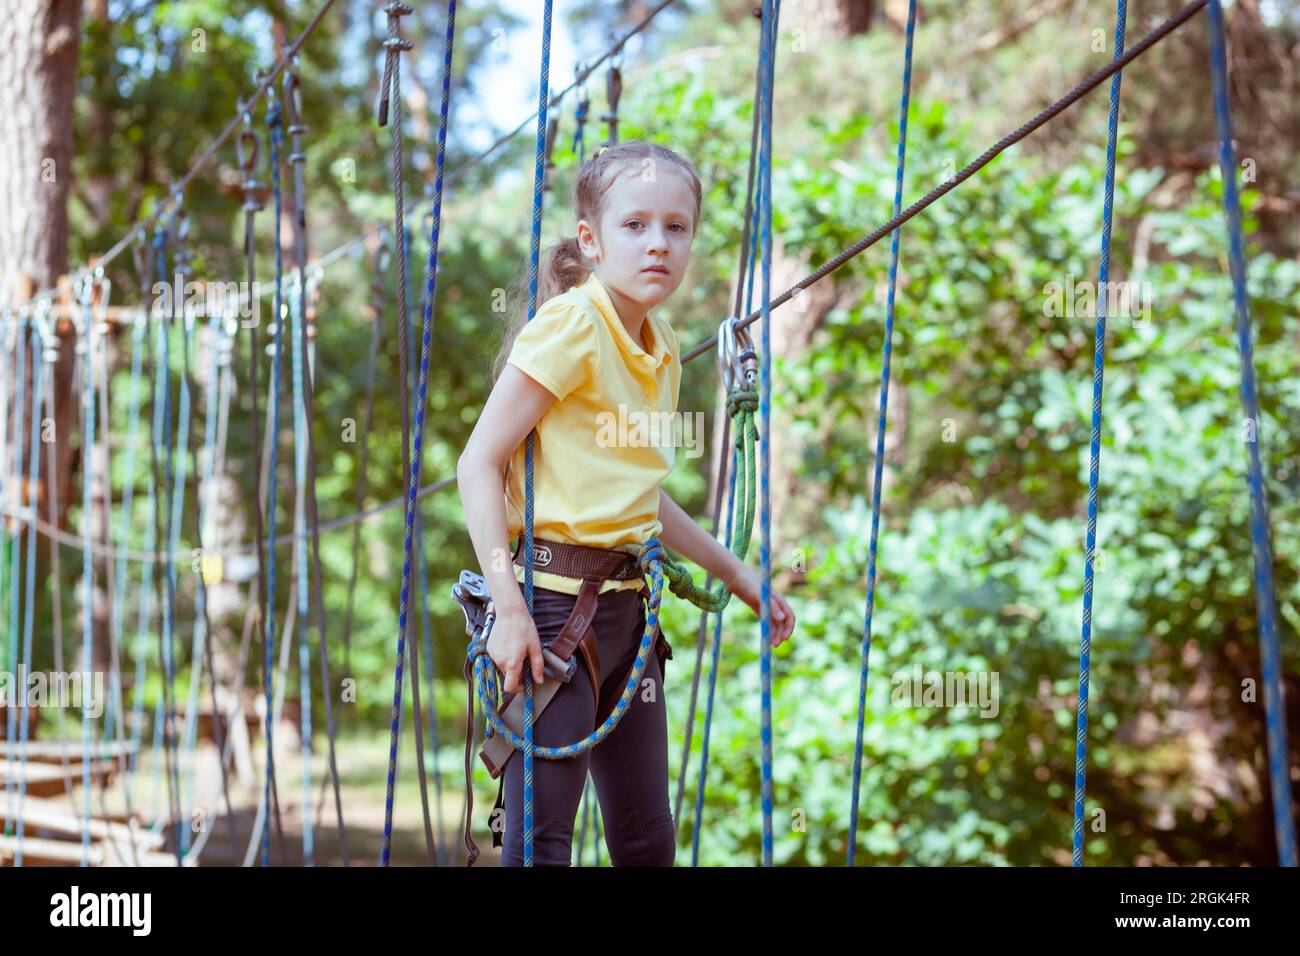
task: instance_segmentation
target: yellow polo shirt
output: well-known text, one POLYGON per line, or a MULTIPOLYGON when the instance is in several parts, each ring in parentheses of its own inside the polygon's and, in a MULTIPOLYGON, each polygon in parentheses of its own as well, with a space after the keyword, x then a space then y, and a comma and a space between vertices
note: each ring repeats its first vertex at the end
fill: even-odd
MULTIPOLYGON (((658 516, 660 484, 675 463, 674 420, 679 396, 681 367, 678 338, 667 321, 648 314, 641 331, 650 351, 643 350, 627 331, 601 281, 593 272, 585 282, 545 302, 520 332, 507 361, 550 391, 557 399, 537 423, 534 444, 534 536, 569 543, 631 551, 663 531, 658 516)), ((512 550, 524 527, 526 445, 521 443, 510 462, 506 483, 507 532, 512 550)), ((534 585, 576 595, 582 581, 534 569, 534 585)), ((603 582, 601 591, 642 588, 639 580, 603 582)), ((524 567, 515 565, 516 578, 523 584, 524 567)))

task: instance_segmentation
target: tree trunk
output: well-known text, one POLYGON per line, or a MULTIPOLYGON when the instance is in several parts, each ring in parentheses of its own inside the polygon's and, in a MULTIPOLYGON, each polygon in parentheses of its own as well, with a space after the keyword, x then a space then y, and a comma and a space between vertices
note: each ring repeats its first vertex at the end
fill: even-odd
MULTIPOLYGON (((71 0, 26 0, 6 6, 0 26, 0 154, 6 158, 0 165, 0 303, 23 303, 39 291, 55 287, 67 269, 68 225, 67 202, 72 181, 73 113, 80 28, 80 4, 71 0)), ((72 379, 73 345, 66 322, 60 324, 60 355, 45 371, 53 397, 54 440, 41 445, 49 459, 41 464, 39 488, 20 487, 9 501, 20 506, 36 496, 43 517, 62 527, 67 509, 73 463, 71 441, 79 411, 72 379), (52 511, 44 491, 49 468, 53 468, 58 495, 57 508, 52 511)), ((3 384, 3 409, 13 409, 17 383, 11 378, 3 384)), ((10 451, 28 447, 26 417, 22 426, 11 438, 10 451)), ((30 397, 32 380, 30 367, 23 390, 30 397)))

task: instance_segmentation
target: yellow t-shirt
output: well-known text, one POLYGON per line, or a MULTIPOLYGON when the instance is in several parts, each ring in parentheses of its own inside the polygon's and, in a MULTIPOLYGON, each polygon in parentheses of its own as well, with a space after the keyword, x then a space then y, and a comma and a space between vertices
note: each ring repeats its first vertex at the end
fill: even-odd
MULTIPOLYGON (((534 444, 534 536, 562 542, 631 551, 663 530, 658 515, 660 484, 675 464, 674 428, 681 374, 678 340, 668 321, 649 314, 641 330, 649 352, 635 342, 620 319, 605 287, 593 272, 585 282, 545 302, 518 335, 507 361, 549 390, 558 399, 537 423, 534 444)), ((511 460, 506 479, 507 531, 512 551, 524 525, 526 444, 521 444, 511 460)), ((534 569, 534 586, 577 595, 582 581, 534 569)), ((642 588, 642 580, 602 582, 601 591, 642 588)), ((523 583, 524 568, 515 564, 516 579, 523 583)))

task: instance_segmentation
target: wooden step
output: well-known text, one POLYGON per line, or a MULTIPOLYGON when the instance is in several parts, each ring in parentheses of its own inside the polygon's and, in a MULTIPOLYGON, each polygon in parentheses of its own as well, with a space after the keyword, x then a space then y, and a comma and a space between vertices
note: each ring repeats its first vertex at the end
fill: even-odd
MULTIPOLYGON (((81 740, 68 740, 63 742, 46 740, 30 740, 25 744, 27 761, 43 763, 61 762, 65 755, 69 761, 77 762, 83 760, 84 752, 81 740)), ((91 744, 88 748, 91 758, 101 760, 122 759, 137 752, 138 746, 134 741, 108 741, 91 744)), ((0 759, 20 760, 24 745, 20 742, 0 741, 0 759)))
MULTIPOLYGON (((50 797, 67 791, 69 782, 72 787, 79 787, 83 781, 83 765, 78 761, 71 765, 66 779, 64 769, 60 764, 44 763, 28 763, 25 769, 19 761, 0 760, 0 786, 7 786, 11 779, 15 784, 26 780, 26 793, 33 797, 50 797)), ((91 762, 90 775, 92 786, 108 787, 117 769, 115 760, 91 762)))
MULTIPOLYGON (((23 820, 27 835, 36 830, 47 831, 80 839, 83 820, 69 811, 66 803, 36 798, 25 799, 22 803, 20 813, 18 799, 14 798, 14 816, 23 820)), ((95 841, 110 840, 120 843, 126 853, 130 853, 129 844, 133 839, 142 850, 156 850, 164 845, 164 837, 137 823, 134 827, 100 818, 92 817, 87 824, 91 839, 95 841)), ((0 798, 0 825, 7 821, 8 801, 0 798)))
MULTIPOLYGON (((82 861, 82 847, 80 842, 74 843, 60 840, 24 838, 22 844, 24 866, 78 866, 82 861)), ((0 836, 0 866, 15 866, 18 841, 16 837, 0 836)), ((104 860, 104 851, 98 844, 91 844, 87 858, 91 866, 100 866, 104 860)))

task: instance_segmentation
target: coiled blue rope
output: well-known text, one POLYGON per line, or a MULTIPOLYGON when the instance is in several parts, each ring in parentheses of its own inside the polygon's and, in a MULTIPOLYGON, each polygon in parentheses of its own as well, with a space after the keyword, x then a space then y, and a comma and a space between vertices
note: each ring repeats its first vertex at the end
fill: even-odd
MULTIPOLYGON (((649 596, 646 625, 633 666, 617 704, 599 727, 582 740, 563 746, 532 746, 533 756, 554 760, 571 758, 586 752, 612 733, 631 703, 648 661, 656 632, 664 578, 662 567, 664 556, 662 545, 657 538, 651 537, 640 549, 637 556, 638 565, 646 575, 649 583, 649 596)), ((486 640, 480 636, 468 645, 467 654, 473 665, 477 692, 487 720, 493 731, 522 751, 530 741, 513 732, 500 717, 496 704, 498 697, 497 672, 486 650, 486 640)))
MULTIPOLYGON (((893 230, 891 239, 885 324, 872 495, 872 512, 869 547, 866 600, 862 641, 856 736, 854 753, 849 835, 845 866, 853 866, 855 862, 864 740, 865 716, 874 605, 888 402, 901 228, 893 230)), ((905 164, 913 46, 916 15, 916 0, 909 0, 906 27, 893 214, 896 218, 901 211, 905 164)))
MULTIPOLYGON (((1076 733, 1074 813, 1072 861, 1075 867, 1083 866, 1083 843, 1086 782, 1088 713, 1096 525, 1097 520, 1106 324, 1106 297, 1103 291, 1108 288, 1119 106, 1122 70, 1113 75, 1111 84, 1107 146, 1107 161, 1095 332, 1093 390, 1082 629, 1079 664, 1076 733)), ((1117 0, 1113 59, 1119 59, 1124 51, 1126 20, 1126 0, 1117 0)))
POLYGON ((1247 443, 1248 463, 1248 484, 1251 501, 1251 531, 1255 570, 1255 586, 1265 693, 1268 756, 1275 835, 1280 866, 1297 867, 1297 844, 1292 809, 1292 789, 1288 764, 1288 737, 1280 672, 1281 653, 1278 639, 1268 512, 1259 447, 1260 415, 1253 357, 1242 222, 1229 100, 1223 14, 1220 2, 1211 0, 1208 11, 1213 95, 1229 242, 1229 254, 1238 342, 1241 359, 1241 394, 1246 417, 1255 428, 1254 439, 1247 443))

